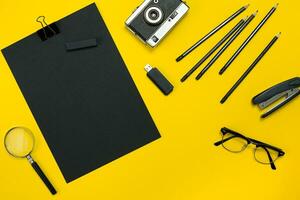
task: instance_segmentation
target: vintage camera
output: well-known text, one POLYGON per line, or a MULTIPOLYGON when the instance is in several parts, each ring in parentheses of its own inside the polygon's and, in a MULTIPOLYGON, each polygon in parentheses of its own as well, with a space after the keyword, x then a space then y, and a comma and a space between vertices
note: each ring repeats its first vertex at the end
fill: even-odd
POLYGON ((156 46, 165 36, 176 24, 187 12, 190 8, 183 1, 179 0, 145 0, 133 13, 126 21, 126 26, 136 35, 144 42, 148 44, 152 47, 156 46))

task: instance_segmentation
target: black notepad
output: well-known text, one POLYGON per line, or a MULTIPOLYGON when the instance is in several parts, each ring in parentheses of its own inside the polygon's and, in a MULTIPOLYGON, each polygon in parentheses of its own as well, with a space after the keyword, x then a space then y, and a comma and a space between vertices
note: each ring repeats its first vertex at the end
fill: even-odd
POLYGON ((3 53, 20 88, 67 182, 71 181, 85 174, 159 138, 160 135, 134 83, 95 4, 92 4, 56 22, 59 33, 43 41, 39 35, 35 33, 2 50, 3 53), (96 38, 98 45, 91 48, 86 48, 74 51, 67 51, 65 44, 76 41, 84 41, 92 38, 96 38))

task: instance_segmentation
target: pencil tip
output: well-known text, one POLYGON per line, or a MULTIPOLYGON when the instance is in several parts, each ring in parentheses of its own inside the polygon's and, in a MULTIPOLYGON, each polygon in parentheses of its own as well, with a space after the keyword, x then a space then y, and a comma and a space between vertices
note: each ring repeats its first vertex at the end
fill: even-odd
POLYGON ((280 31, 276 36, 278 39, 280 37, 282 33, 280 31))
POLYGON ((273 7, 276 8, 279 6, 279 3, 278 3, 273 7))
POLYGON ((248 4, 245 6, 244 7, 246 10, 250 5, 251 4, 248 4))

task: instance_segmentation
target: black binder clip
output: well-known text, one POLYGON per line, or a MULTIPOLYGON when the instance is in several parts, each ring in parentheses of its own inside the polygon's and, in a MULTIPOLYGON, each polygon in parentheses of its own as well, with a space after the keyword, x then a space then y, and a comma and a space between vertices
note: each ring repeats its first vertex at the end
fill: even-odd
POLYGON ((41 40, 44 41, 60 33, 60 31, 56 24, 54 23, 48 25, 45 20, 45 16, 39 16, 36 20, 36 22, 40 23, 42 27, 37 33, 41 40))
POLYGON ((299 90, 300 84, 300 78, 296 77, 278 84, 272 87, 261 93, 253 98, 252 102, 256 105, 257 105, 262 109, 264 109, 270 106, 270 105, 284 97, 285 97, 284 100, 261 116, 262 118, 266 118, 267 117, 285 105, 291 101, 299 95, 300 95, 300 88, 299 90))

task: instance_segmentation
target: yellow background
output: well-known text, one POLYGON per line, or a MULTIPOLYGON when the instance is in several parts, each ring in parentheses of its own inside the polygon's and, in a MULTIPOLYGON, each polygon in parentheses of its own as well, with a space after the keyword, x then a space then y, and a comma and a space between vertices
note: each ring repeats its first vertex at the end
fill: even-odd
MULTIPOLYGON (((9 128, 20 125, 28 127, 34 131, 37 141, 36 148, 32 155, 40 165, 58 190, 58 194, 52 197, 26 160, 15 159, 8 155, 1 144, 0 149, 0 199, 7 200, 26 199, 52 199, 67 200, 71 199, 142 200, 188 200, 211 199, 237 200, 241 199, 276 200, 299 200, 300 163, 299 98, 266 120, 260 120, 260 110, 251 104, 251 98, 263 90, 280 82, 299 75, 299 44, 300 34, 298 21, 300 17, 300 2, 295 0, 279 0, 280 4, 276 12, 236 61, 222 77, 217 74, 218 70, 276 2, 269 0, 225 0, 221 1, 191 0, 187 2, 191 8, 188 14, 164 41, 155 49, 148 48, 133 36, 124 26, 124 22, 141 0, 100 0, 96 2, 127 65, 136 84, 162 135, 161 139, 113 162, 67 185, 15 81, 3 56, 0 56, 0 135, 1 141, 9 128), (251 147, 241 154, 232 154, 219 147, 214 147, 213 143, 221 138, 219 130, 223 125, 250 136, 282 148, 287 154, 276 163, 278 170, 272 171, 270 167, 259 164, 254 160, 251 147), (194 81, 195 74, 183 85, 179 81, 183 74, 205 54, 239 19, 260 9, 256 18, 237 40, 205 75, 199 82, 194 81), (251 4, 248 10, 181 62, 176 64, 175 58, 202 36, 239 8, 249 3, 251 4), (218 102, 278 31, 283 33, 280 39, 224 106, 218 102), (174 93, 167 97, 163 96, 160 92, 147 78, 143 68, 146 63, 156 66, 168 77, 175 87, 174 93)), ((1 49, 36 31, 41 26, 34 21, 38 15, 45 15, 49 24, 94 2, 89 0, 53 0, 49 1, 27 0, 0 0, 0 45, 1 49)))

